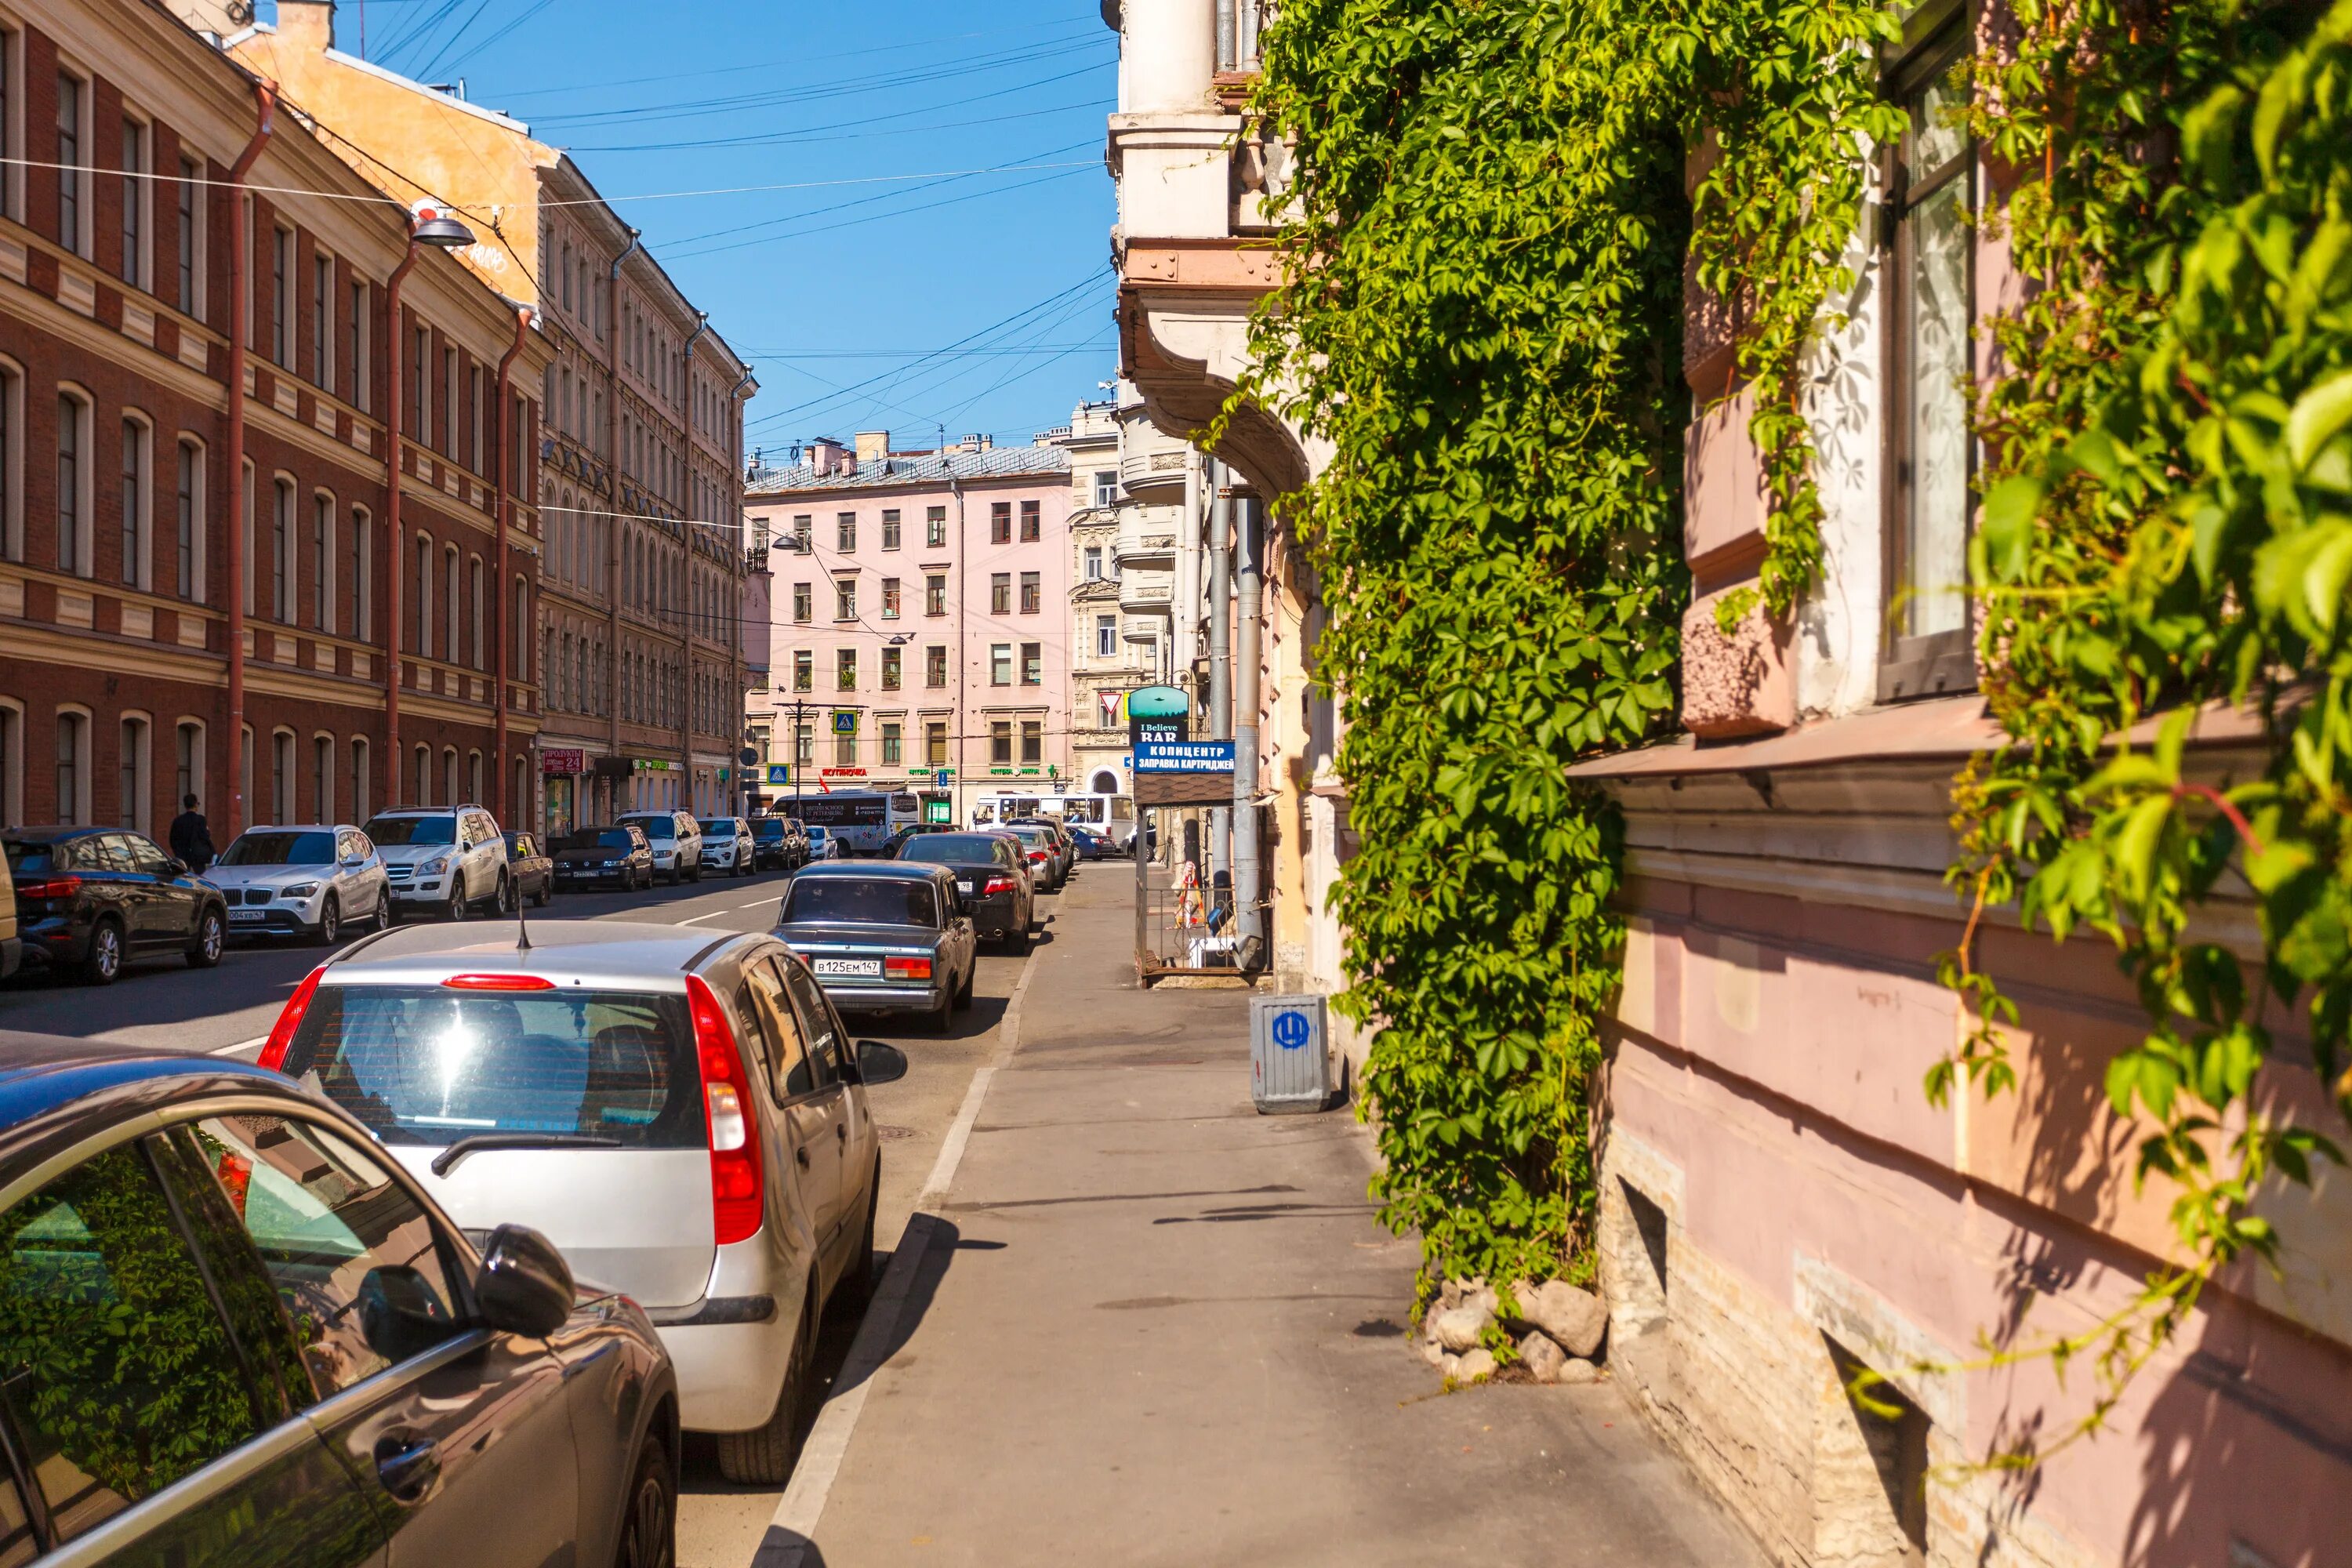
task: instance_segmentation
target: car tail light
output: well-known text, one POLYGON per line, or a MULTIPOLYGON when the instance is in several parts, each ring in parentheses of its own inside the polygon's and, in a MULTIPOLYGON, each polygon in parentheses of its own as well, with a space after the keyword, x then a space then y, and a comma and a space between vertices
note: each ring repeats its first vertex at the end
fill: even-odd
POLYGON ((715 1242, 722 1246, 747 1239, 761 1228, 764 1205, 760 1143, 750 1104, 751 1089, 732 1026, 709 985, 699 976, 688 976, 686 985, 706 1101, 710 1157, 715 1242))
POLYGON ((886 956, 884 963, 885 976, 893 979, 928 980, 932 976, 933 960, 928 957, 886 956))
POLYGON ((79 878, 68 875, 40 881, 19 884, 16 889, 17 897, 26 900, 70 899, 78 896, 82 884, 79 878))
POLYGON ((554 982, 543 976, 487 973, 465 973, 446 977, 440 984, 445 988, 492 992, 531 992, 556 989, 554 982))
POLYGON ((1027 860, 1033 864, 1044 862, 1047 857, 1045 852, 1042 850, 1032 850, 1027 853, 1027 860))
POLYGON ((325 964, 312 971, 299 985, 283 1009, 257 1061, 266 1069, 280 1071, 291 1043, 307 1012, 325 971, 325 964))
POLYGON ((1017 885, 1014 879, 1007 877, 991 877, 982 889, 982 896, 988 896, 1015 890, 1017 885))

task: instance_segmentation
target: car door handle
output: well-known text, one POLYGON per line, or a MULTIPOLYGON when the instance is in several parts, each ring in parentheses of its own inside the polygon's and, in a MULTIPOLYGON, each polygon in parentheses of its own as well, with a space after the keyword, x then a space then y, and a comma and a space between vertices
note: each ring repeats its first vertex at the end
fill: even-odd
POLYGON ((836 1122, 836 1129, 837 1141, 845 1143, 847 1133, 847 1127, 845 1122, 836 1122))
POLYGON ((378 1477, 387 1491, 403 1501, 415 1501, 422 1497, 438 1472, 437 1445, 434 1440, 411 1432, 393 1431, 379 1438, 373 1450, 378 1477))
POLYGON ((804 1169, 809 1168, 811 1163, 810 1157, 805 1146, 795 1148, 795 1158, 799 1165, 804 1169))

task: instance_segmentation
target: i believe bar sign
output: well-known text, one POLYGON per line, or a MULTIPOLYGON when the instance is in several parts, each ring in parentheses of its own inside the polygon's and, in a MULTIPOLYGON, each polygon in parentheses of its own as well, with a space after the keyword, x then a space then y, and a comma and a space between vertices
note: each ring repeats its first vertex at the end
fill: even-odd
POLYGON ((1144 741, 1136 744, 1134 766, 1138 773, 1232 773, 1235 766, 1235 746, 1233 741, 1207 742, 1163 742, 1144 741))

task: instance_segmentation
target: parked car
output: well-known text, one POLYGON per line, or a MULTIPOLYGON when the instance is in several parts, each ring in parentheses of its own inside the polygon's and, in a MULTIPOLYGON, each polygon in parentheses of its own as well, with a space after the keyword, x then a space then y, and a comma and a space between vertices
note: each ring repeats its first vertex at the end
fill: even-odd
POLYGON ((714 817, 698 822, 702 836, 700 860, 702 868, 723 871, 735 876, 751 876, 755 869, 756 847, 748 822, 739 817, 714 817))
POLYGON ((1032 821, 1010 825, 1000 831, 1015 838, 1022 845, 1024 856, 1043 889, 1047 891, 1059 891, 1066 879, 1061 845, 1049 829, 1032 821))
POLYGON ((838 1009, 861 1013, 921 1015, 936 1032, 946 1032, 955 1010, 970 1005, 975 976, 977 944, 972 921, 963 912, 955 873, 944 866, 902 861, 863 861, 811 868, 793 878, 780 909, 774 933, 807 962, 814 977, 838 1009))
POLYGON ((1013 953, 1026 952, 1034 914, 1034 881, 1019 840, 997 831, 927 836, 909 840, 898 852, 898 862, 944 866, 954 874, 965 913, 971 919, 978 937, 1003 942, 1013 953))
POLYGON ((238 835, 202 875, 223 893, 231 936, 295 935, 332 945, 349 930, 377 931, 392 921, 394 912, 387 870, 374 846, 359 827, 345 824, 253 827, 238 835))
POLYGON ((679 1445, 675 1374, 654 1327, 627 1298, 576 1283, 561 1254, 538 1232, 504 1224, 476 1239, 461 1230, 349 1115, 276 1073, 201 1054, 0 1035, 0 1343, 13 1418, 0 1426, 0 1500, 7 1508, 8 1562, 212 1564, 280 1563, 337 1568, 385 1563, 387 1535, 442 1563, 653 1563, 671 1561, 679 1445))
POLYGON ((927 835, 956 831, 950 825, 925 823, 908 825, 898 829, 884 841, 880 853, 882 858, 896 858, 901 847, 910 838, 927 835))
POLYGON ((0 856, 0 982, 13 977, 21 966, 23 955, 12 877, 5 858, 0 856))
POLYGON ((692 814, 682 811, 656 810, 626 813, 616 818, 624 826, 635 826, 645 834, 652 851, 656 873, 667 875, 673 886, 689 878, 698 881, 702 875, 700 826, 692 814))
POLYGON ((840 859, 845 857, 845 844, 822 825, 810 825, 803 829, 809 847, 807 860, 811 862, 840 859))
POLYGON ((772 867, 790 871, 807 862, 809 848, 807 835, 798 820, 786 817, 766 816, 753 819, 751 826, 755 847, 755 865, 761 868, 772 867))
MULTIPOLYGON (((864 1087, 902 1076, 907 1059, 888 1045, 851 1040, 804 964, 770 935, 595 921, 553 921, 532 926, 530 948, 487 952, 478 932, 406 928, 357 945, 315 971, 295 993, 262 1058, 345 1107, 461 1225, 516 1219, 545 1231, 582 1271, 642 1302, 677 1365, 682 1425, 716 1435, 721 1470, 734 1481, 781 1484, 792 1468, 797 1421, 816 1384, 812 1360, 826 1300, 869 1280, 880 1154, 864 1087)), ((544 1555, 467 1553, 462 1561, 537 1563, 544 1555)))
POLYGON ((1118 854, 1118 847, 1108 839, 1084 826, 1071 826, 1066 829, 1073 843, 1080 861, 1095 861, 1112 858, 1118 854))
POLYGON ((374 816, 363 828, 385 864, 395 910, 435 910, 453 921, 462 921, 479 907, 502 914, 514 907, 506 847, 492 814, 477 805, 396 808, 374 816))
POLYGON ((552 901, 554 888, 554 864, 537 834, 527 832, 509 832, 504 835, 514 900, 518 908, 526 899, 536 907, 545 907, 552 901))
POLYGON ((0 837, 14 888, 14 909, 26 959, 76 973, 87 984, 111 984, 128 961, 166 953, 183 954, 190 967, 207 968, 218 963, 226 941, 226 904, 221 891, 194 876, 145 836, 131 830, 59 826, 8 829, 0 837))
POLYGON ((583 889, 607 882, 624 890, 651 888, 654 878, 654 856, 643 830, 633 825, 608 825, 579 828, 556 840, 553 859, 555 886, 563 889, 583 889))

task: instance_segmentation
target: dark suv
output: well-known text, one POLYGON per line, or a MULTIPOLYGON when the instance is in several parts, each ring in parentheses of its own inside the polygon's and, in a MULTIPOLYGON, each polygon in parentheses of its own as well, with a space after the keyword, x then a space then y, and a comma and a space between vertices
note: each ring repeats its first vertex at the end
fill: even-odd
POLYGON ((18 928, 28 960, 74 971, 89 984, 110 984, 130 960, 163 953, 184 955, 191 967, 208 968, 220 962, 226 931, 226 902, 220 890, 197 878, 145 835, 127 829, 73 826, 14 828, 0 836, 14 886, 18 928))
POLYGON ((0 1362, 9 1369, 0 1440, 0 1559, 203 1565, 284 1564, 341 1568, 402 1556, 436 1563, 654 1563, 672 1562, 678 1433, 673 1369, 644 1313, 626 1298, 576 1286, 562 1256, 536 1231, 502 1226, 478 1250, 354 1120, 277 1073, 205 1057, 0 1033, 0 1362))
POLYGON ((1034 879, 1020 841, 1006 833, 990 831, 929 835, 910 838, 899 847, 896 859, 944 866, 954 873, 964 913, 970 916, 979 937, 1003 941, 1014 954, 1027 952, 1034 912, 1034 879))
POLYGON ((755 863, 757 867, 793 870, 807 862, 809 854, 808 839, 799 822, 790 817, 764 816, 751 819, 751 826, 755 848, 755 863))

